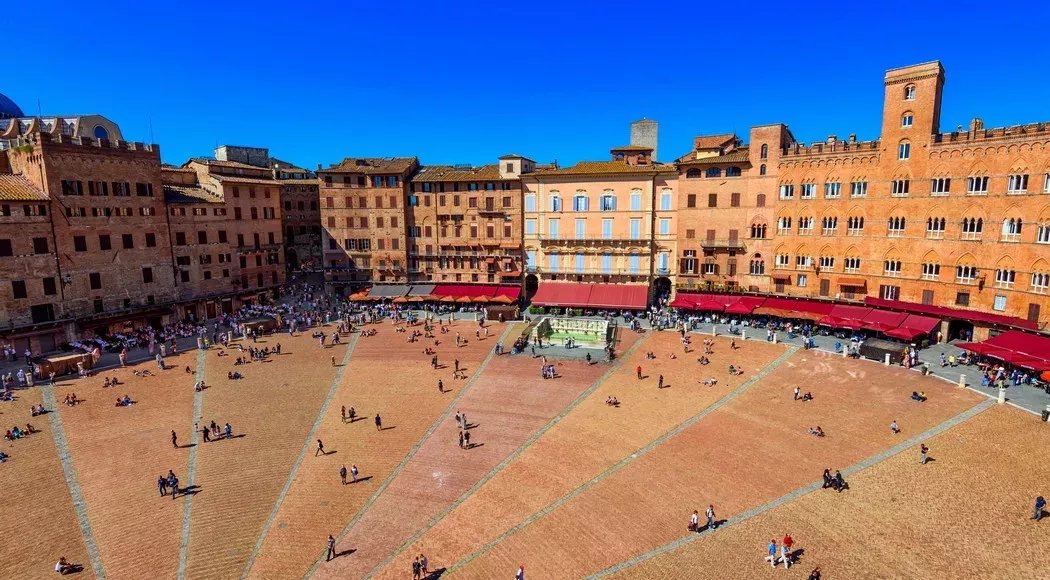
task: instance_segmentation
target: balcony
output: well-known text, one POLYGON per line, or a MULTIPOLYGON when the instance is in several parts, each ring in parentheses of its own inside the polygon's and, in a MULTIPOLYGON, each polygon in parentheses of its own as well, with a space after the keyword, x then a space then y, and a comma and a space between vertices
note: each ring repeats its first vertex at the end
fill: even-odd
POLYGON ((581 238, 540 238, 541 245, 545 247, 562 246, 582 246, 591 247, 610 246, 617 247, 640 246, 649 247, 651 243, 650 238, 592 238, 585 237, 581 238))
POLYGON ((706 239, 701 241, 701 247, 705 249, 745 250, 745 246, 742 240, 738 238, 729 238, 727 239, 706 239))

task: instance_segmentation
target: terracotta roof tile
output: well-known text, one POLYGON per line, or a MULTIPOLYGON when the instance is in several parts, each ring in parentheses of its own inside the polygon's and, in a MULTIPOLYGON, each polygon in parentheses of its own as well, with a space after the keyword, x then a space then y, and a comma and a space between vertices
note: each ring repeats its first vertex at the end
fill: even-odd
POLYGON ((195 186, 187 186, 164 184, 164 191, 165 203, 208 203, 223 204, 224 200, 220 197, 195 186))
POLYGON ((611 161, 582 161, 570 167, 548 170, 531 174, 535 176, 564 175, 596 175, 619 174, 651 175, 661 173, 676 172, 674 166, 665 164, 643 165, 629 165, 622 161, 613 160, 611 161))
POLYGON ((651 151, 654 149, 648 146, 631 144, 625 146, 612 148, 611 151, 651 151))
POLYGON ((231 161, 222 161, 214 159, 200 158, 192 158, 188 161, 210 166, 247 169, 258 171, 267 171, 268 167, 261 167, 254 165, 231 161))
POLYGON ((41 190, 20 175, 8 174, 0 174, 0 200, 23 201, 30 201, 47 200, 48 196, 41 190))
POLYGON ((694 149, 713 149, 721 147, 736 140, 736 135, 731 133, 732 134, 722 134, 716 135, 698 136, 694 138, 694 149))
POLYGON ((749 161, 749 149, 746 147, 741 147, 723 155, 707 157, 699 159, 689 159, 693 154, 688 154, 679 160, 679 164, 683 165, 714 164, 745 163, 749 161))
POLYGON ((499 165, 491 164, 468 169, 458 168, 451 166, 425 166, 412 178, 413 182, 459 181, 463 182, 476 181, 498 181, 500 178, 499 165))
POLYGON ((348 157, 339 163, 321 171, 325 172, 342 173, 385 174, 402 174, 408 171, 419 162, 416 157, 405 158, 352 158, 348 157))

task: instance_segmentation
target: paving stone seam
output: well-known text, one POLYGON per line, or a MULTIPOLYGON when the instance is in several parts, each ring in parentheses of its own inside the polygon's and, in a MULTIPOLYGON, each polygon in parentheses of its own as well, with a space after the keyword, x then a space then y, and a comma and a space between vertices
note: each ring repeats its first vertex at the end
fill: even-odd
POLYGON ((275 520, 283 503, 297 476, 297 472, 311 448, 321 424, 334 397, 339 388, 344 374, 361 333, 355 333, 349 342, 340 366, 333 380, 329 391, 322 405, 297 459, 289 474, 285 484, 275 502, 274 506, 261 531, 259 537, 245 566, 241 579, 246 578, 264 544, 265 539, 275 520))
MULTIPOLYGON (((177 576, 179 580, 185 580, 188 554, 192 505, 194 494, 185 496, 183 520, 177 576)), ((186 477, 187 487, 195 485, 195 470, 198 446, 198 434, 196 426, 191 433, 187 473, 186 477)), ((199 382, 204 380, 205 374, 206 350, 198 348, 195 380, 199 382)), ((203 390, 194 392, 193 407, 193 423, 195 427, 202 412, 203 390)))
MULTIPOLYGON (((335 537, 337 544, 345 537, 357 522, 368 510, 409 462, 428 439, 453 411, 461 400, 469 391, 491 361, 495 356, 494 348, 490 348, 485 358, 475 371, 469 380, 453 400, 439 416, 392 472, 338 535, 335 537)), ((304 578, 312 576, 324 558, 325 553, 321 553, 314 562, 304 578)), ((497 342, 501 344, 505 342, 507 337, 518 324, 510 323, 501 335, 497 342)))
POLYGON ((52 438, 58 454, 68 488, 72 499, 73 505, 91 563, 93 571, 97 579, 104 580, 106 576, 98 547, 93 535, 91 523, 87 513, 87 506, 77 479, 63 425, 53 390, 49 384, 44 384, 41 388, 44 406, 49 410, 47 415, 52 434, 52 438))
MULTIPOLYGON (((716 533, 732 525, 741 523, 768 511, 821 489, 824 485, 822 480, 810 484, 756 507, 729 518, 715 530, 706 530, 701 533, 691 533, 679 539, 637 556, 588 577, 588 579, 602 578, 619 572, 662 554, 672 551, 709 534, 716 533)), ((995 406, 996 401, 983 401, 969 409, 895 446, 885 450, 841 470, 844 476, 850 476, 878 464, 952 428, 995 406)))
POLYGON ((447 572, 452 572, 484 554, 500 543, 589 489, 613 474, 672 438, 743 393, 792 356, 799 348, 792 345, 789 349, 741 385, 699 413, 675 427, 632 454, 610 467, 600 474, 531 516, 473 553, 450 566, 447 572))
POLYGON ((525 441, 521 446, 496 466, 473 486, 444 510, 436 516, 380 564, 365 576, 367 580, 383 568, 391 563, 395 558, 451 512, 465 501, 475 492, 528 448, 537 440, 558 423, 576 407, 585 400, 618 370, 622 364, 638 349, 645 340, 640 338, 627 351, 617 358, 616 362, 585 391, 575 400, 525 441))

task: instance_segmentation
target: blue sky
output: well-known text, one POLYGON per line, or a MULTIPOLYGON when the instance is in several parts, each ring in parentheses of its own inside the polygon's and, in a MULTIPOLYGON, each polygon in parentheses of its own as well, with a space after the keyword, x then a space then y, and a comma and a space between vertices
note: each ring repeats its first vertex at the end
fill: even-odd
POLYGON ((942 131, 981 116, 990 127, 1050 119, 1050 50, 1038 35, 1050 11, 1045 3, 981 4, 883 1, 822 3, 706 2, 372 2, 98 2, 39 0, 18 5, 22 35, 6 43, 7 73, 0 90, 33 115, 39 98, 44 114, 100 113, 119 123, 127 140, 149 140, 149 118, 166 162, 179 164, 191 156, 210 155, 217 142, 269 147, 272 155, 311 168, 350 156, 420 156, 422 163, 488 163, 509 151, 564 165, 583 159, 606 159, 609 148, 628 143, 628 122, 644 117, 660 121, 659 158, 668 161, 689 150, 693 135, 733 131, 746 136, 749 126, 783 121, 804 142, 857 133, 859 139, 877 138, 882 100, 882 76, 885 69, 939 59, 947 69, 942 131))

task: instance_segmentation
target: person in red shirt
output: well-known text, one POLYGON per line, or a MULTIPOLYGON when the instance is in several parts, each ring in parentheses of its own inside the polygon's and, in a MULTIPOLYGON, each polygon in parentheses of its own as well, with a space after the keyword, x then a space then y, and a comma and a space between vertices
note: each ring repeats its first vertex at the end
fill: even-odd
POLYGON ((636 370, 637 376, 637 377, 640 381, 642 378, 642 367, 639 365, 636 370))
POLYGON ((792 552, 793 540, 789 534, 785 534, 782 544, 785 549, 785 553, 789 558, 793 557, 792 552))

